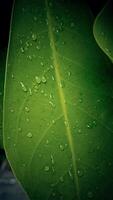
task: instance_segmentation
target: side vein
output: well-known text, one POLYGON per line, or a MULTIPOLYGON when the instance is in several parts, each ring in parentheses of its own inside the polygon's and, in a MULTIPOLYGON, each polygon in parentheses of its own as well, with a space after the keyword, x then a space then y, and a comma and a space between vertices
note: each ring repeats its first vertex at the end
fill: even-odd
POLYGON ((62 86, 61 88, 60 85, 61 80, 60 71, 60 65, 57 52, 56 49, 55 44, 54 40, 55 41, 54 35, 52 29, 52 20, 49 7, 48 4, 48 0, 45 0, 46 6, 47 15, 48 25, 48 34, 50 41, 51 49, 52 51, 53 63, 55 70, 56 79, 58 90, 59 95, 60 99, 61 106, 64 117, 64 119, 66 123, 66 136, 67 136, 70 148, 72 157, 72 161, 74 173, 74 180, 76 187, 77 195, 77 199, 80 200, 79 183, 77 173, 77 166, 75 154, 75 149, 72 136, 71 129, 67 112, 67 110, 65 102, 65 97, 62 86))

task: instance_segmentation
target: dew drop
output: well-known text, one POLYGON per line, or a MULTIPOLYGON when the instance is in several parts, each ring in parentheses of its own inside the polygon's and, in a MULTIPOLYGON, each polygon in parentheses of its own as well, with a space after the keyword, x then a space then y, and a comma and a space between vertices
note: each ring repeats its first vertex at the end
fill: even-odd
POLYGON ((11 75, 12 79, 14 79, 14 74, 11 75))
POLYGON ((85 126, 89 129, 93 128, 92 127, 92 125, 93 124, 89 123, 85 126))
POLYGON ((54 166, 54 158, 52 154, 51 156, 51 161, 54 166))
POLYGON ((77 173, 79 177, 82 177, 84 175, 83 170, 79 169, 78 169, 77 173))
POLYGON ((61 145, 59 146, 61 151, 64 151, 64 147, 65 146, 61 145))
POLYGON ((71 76, 71 72, 69 70, 68 74, 69 78, 71 76))
POLYGON ((51 101, 49 101, 49 104, 54 108, 55 108, 55 104, 51 101))
POLYGON ((42 83, 41 82, 41 78, 37 76, 35 76, 35 79, 38 84, 42 83))
POLYGON ((53 82, 55 79, 53 75, 52 78, 53 82))
POLYGON ((44 171, 48 172, 50 168, 48 167, 50 166, 45 166, 44 169, 44 171))
POLYGON ((41 94, 44 94, 44 90, 41 90, 41 94))
POLYGON ((30 110, 26 105, 25 110, 27 112, 31 111, 30 110))
POLYGON ((42 83, 46 83, 47 81, 45 77, 46 76, 42 76, 42 83))
POLYGON ((27 92, 27 88, 25 86, 23 82, 20 82, 20 84, 22 88, 23 91, 26 92, 27 92))
POLYGON ((20 49, 23 54, 24 52, 24 48, 22 46, 20 49))
POLYGON ((29 92, 30 96, 32 96, 32 92, 31 88, 29 88, 29 92))
POLYGON ((37 35, 33 33, 32 36, 32 40, 35 41, 37 40, 37 35))
POLYGON ((55 120, 53 118, 52 123, 55 124, 55 120))
POLYGON ((14 109, 11 109, 10 112, 13 113, 14 113, 14 109))
POLYGON ((65 87, 65 83, 62 79, 59 85, 62 89, 63 88, 65 87))
POLYGON ((69 169, 68 173, 71 179, 73 179, 73 176, 70 170, 69 169))
POLYGON ((37 45, 36 48, 38 50, 40 50, 40 46, 37 45))
POLYGON ((43 62, 39 63, 42 65, 40 66, 44 66, 44 63, 43 62))
POLYGON ((32 138, 32 133, 30 131, 27 135, 28 138, 32 138))
POLYGON ((80 98, 79 101, 79 103, 83 103, 83 98, 80 98))
POLYGON ((46 144, 48 145, 49 144, 49 140, 46 140, 46 144))

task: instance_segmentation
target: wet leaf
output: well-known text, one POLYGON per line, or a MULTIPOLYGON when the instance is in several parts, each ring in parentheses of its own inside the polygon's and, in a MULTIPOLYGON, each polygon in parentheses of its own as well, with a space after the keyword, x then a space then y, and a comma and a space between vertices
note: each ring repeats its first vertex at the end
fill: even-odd
POLYGON ((111 63, 97 45, 93 35, 93 27, 94 19, 87 5, 81 1, 71 2, 65 2, 61 0, 56 1, 16 0, 15 3, 10 37, 5 88, 4 117, 4 140, 6 153, 15 174, 28 194, 31 200, 54 200, 63 199, 68 200, 105 199, 107 200, 113 197, 113 178, 112 174, 113 168, 113 110, 112 104, 113 100, 113 67, 111 63))

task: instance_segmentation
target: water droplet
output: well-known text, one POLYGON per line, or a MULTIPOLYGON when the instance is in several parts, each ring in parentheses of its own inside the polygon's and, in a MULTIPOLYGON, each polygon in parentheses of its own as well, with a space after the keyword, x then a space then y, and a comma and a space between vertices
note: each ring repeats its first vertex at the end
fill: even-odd
POLYGON ((33 33, 32 36, 32 40, 35 41, 37 40, 37 35, 33 33))
POLYGON ((70 170, 68 172, 71 179, 73 180, 73 176, 70 170))
POLYGON ((65 83, 62 79, 59 85, 62 89, 63 88, 65 87, 65 83))
POLYGON ((54 69, 54 66, 52 65, 49 66, 51 67, 49 68, 54 69))
POLYGON ((89 199, 92 199, 93 198, 93 194, 90 190, 87 195, 89 199))
POLYGON ((79 101, 79 103, 83 103, 83 98, 80 98, 79 101))
POLYGON ((43 62, 39 63, 42 65, 40 66, 44 66, 44 63, 43 62))
POLYGON ((50 168, 48 167, 50 166, 45 166, 44 169, 44 171, 48 172, 50 168))
POLYGON ((25 110, 27 112, 31 111, 30 110, 26 105, 25 110))
POLYGON ((32 92, 31 88, 29 88, 29 92, 30 96, 32 96, 32 92))
POLYGON ((37 76, 35 76, 35 79, 38 84, 42 83, 41 82, 41 78, 37 76))
POLYGON ((14 74, 11 75, 12 79, 14 79, 14 74))
POLYGON ((27 135, 28 138, 32 138, 32 133, 30 131, 27 135))
POLYGON ((55 120, 53 118, 52 123, 55 124, 55 120))
POLYGON ((54 158, 52 154, 51 156, 51 161, 54 166, 54 158))
POLYGON ((38 50, 40 50, 40 46, 37 45, 36 48, 38 50))
POLYGON ((53 75, 52 78, 53 82, 55 79, 53 75))
POLYGON ((78 129, 78 133, 81 134, 82 133, 81 129, 78 129))
POLYGON ((92 127, 92 125, 93 124, 89 123, 85 126, 89 129, 93 128, 92 127))
POLYGON ((28 59, 31 60, 32 60, 32 56, 30 55, 28 55, 28 59))
POLYGON ((11 109, 10 112, 13 113, 14 113, 14 109, 11 109))
POLYGON ((71 72, 69 70, 68 74, 69 78, 71 76, 71 72))
POLYGON ((49 101, 49 104, 54 108, 55 108, 55 104, 51 101, 49 101))
POLYGON ((42 83, 46 83, 47 81, 45 77, 46 76, 42 76, 42 83))
POLYGON ((27 92, 27 88, 25 86, 23 82, 20 82, 20 84, 22 88, 23 91, 26 92, 27 92))
POLYGON ((41 90, 41 94, 44 94, 44 90, 41 90))
POLYGON ((22 46, 20 49, 23 54, 24 52, 24 48, 22 46))
POLYGON ((49 140, 46 140, 46 144, 48 145, 49 144, 49 140))
POLYGON ((61 151, 64 151, 64 146, 60 144, 60 146, 59 146, 61 151))
POLYGON ((77 173, 79 177, 82 177, 84 175, 83 170, 79 169, 78 169, 77 173))
POLYGON ((69 127, 69 125, 68 121, 65 120, 64 123, 66 127, 69 127))
POLYGON ((62 175, 59 179, 63 184, 64 180, 64 179, 62 175))
POLYGON ((96 127, 97 123, 95 120, 92 122, 94 124, 92 125, 96 127))

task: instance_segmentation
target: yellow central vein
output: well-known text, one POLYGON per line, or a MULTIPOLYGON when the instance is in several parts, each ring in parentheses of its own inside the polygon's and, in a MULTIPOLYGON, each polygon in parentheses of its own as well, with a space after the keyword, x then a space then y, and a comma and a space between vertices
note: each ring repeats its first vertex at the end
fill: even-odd
POLYGON ((52 21, 50 13, 48 4, 48 0, 45 0, 46 2, 47 17, 48 23, 48 31, 50 42, 52 52, 53 60, 53 66, 54 64, 56 78, 58 90, 60 98, 60 101, 64 117, 64 119, 66 123, 66 133, 68 140, 72 156, 72 161, 74 173, 74 179, 76 186, 77 196, 78 200, 80 200, 79 183, 77 173, 77 167, 75 155, 75 149, 74 147, 72 135, 69 121, 68 117, 67 110, 65 102, 65 97, 62 87, 60 87, 61 80, 59 66, 60 68, 60 65, 58 59, 57 51, 56 51, 54 35, 52 29, 52 21))

